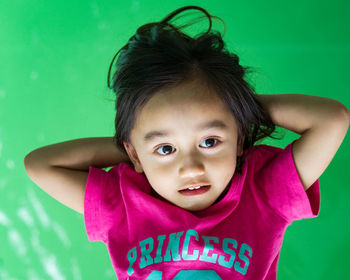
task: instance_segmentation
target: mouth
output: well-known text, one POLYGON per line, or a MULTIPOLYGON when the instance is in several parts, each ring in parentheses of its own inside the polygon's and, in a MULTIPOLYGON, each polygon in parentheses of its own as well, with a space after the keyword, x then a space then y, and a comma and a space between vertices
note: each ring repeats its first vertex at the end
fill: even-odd
POLYGON ((197 195, 202 194, 206 192, 210 189, 211 186, 209 185, 203 185, 201 186, 196 186, 190 187, 186 189, 180 190, 179 192, 184 195, 197 195))

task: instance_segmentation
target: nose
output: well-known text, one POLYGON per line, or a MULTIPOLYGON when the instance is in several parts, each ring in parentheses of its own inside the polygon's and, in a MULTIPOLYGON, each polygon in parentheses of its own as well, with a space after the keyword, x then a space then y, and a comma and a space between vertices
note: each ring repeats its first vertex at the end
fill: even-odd
POLYGON ((181 167, 179 169, 179 176, 182 177, 199 177, 205 173, 205 168, 203 164, 198 158, 189 156, 185 158, 185 159, 182 163, 181 167))

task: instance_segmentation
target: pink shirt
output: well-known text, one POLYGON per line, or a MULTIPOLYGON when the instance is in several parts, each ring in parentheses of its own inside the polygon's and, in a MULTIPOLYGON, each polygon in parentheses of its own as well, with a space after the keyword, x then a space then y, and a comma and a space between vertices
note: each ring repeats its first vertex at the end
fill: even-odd
POLYGON ((293 221, 318 216, 320 205, 319 179, 305 192, 297 172, 292 155, 292 145, 295 140, 283 148, 266 145, 259 145, 252 147, 253 151, 243 165, 241 174, 234 174, 229 190, 221 201, 202 211, 190 212, 151 195, 151 187, 145 175, 135 172, 131 164, 123 162, 107 171, 90 166, 84 201, 84 220, 89 241, 103 241, 106 245, 118 280, 126 279, 159 280, 171 279, 180 280, 197 278, 214 280, 225 279, 262 279, 275 280, 279 256, 285 230, 293 221))

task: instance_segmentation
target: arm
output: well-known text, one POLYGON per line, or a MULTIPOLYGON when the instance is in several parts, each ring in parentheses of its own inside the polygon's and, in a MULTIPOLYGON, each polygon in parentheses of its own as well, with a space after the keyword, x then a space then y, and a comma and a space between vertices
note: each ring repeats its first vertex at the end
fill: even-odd
POLYGON ((37 149, 28 154, 27 157, 30 157, 32 164, 51 165, 49 166, 60 167, 84 171, 88 171, 91 165, 98 168, 104 168, 116 165, 122 162, 126 162, 130 161, 128 156, 124 151, 120 151, 115 145, 112 140, 112 137, 93 137, 89 138, 82 138, 45 146, 37 149))
POLYGON ((29 177, 43 190, 58 201, 79 213, 83 213, 84 209, 84 201, 86 185, 87 183, 89 166, 103 168, 118 164, 123 161, 129 161, 129 157, 123 151, 119 151, 113 143, 111 137, 102 137, 100 138, 83 138, 50 145, 39 148, 33 151, 26 156, 24 160, 25 169, 29 177))
POLYGON ((305 190, 306 190, 319 178, 328 166, 339 148, 347 132, 349 125, 349 111, 343 104, 338 101, 327 98, 308 95, 296 94, 276 94, 272 95, 258 95, 258 99, 269 114, 274 123, 278 126, 285 128, 294 132, 302 136, 293 144, 292 152, 295 164, 300 178, 305 190))

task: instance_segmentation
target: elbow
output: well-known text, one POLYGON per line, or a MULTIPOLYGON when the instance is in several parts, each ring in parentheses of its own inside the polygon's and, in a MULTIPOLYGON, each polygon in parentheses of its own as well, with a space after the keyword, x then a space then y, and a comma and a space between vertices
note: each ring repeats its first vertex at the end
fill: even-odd
POLYGON ((29 160, 29 155, 31 154, 27 154, 24 158, 24 166, 25 168, 28 164, 29 160))
POLYGON ((332 114, 330 114, 328 120, 333 123, 340 123, 345 125, 349 125, 350 118, 350 114, 348 108, 342 103, 336 100, 335 101, 335 106, 332 107, 332 114))
POLYGON ((29 173, 29 170, 33 168, 33 166, 37 165, 38 161, 38 159, 36 159, 33 153, 34 152, 31 152, 25 156, 24 159, 24 167, 27 173, 29 173))
POLYGON ((29 176, 29 171, 30 173, 29 168, 30 167, 32 160, 31 162, 31 157, 30 153, 26 155, 24 159, 24 166, 25 170, 29 176))
POLYGON ((342 131, 345 135, 349 127, 350 119, 350 114, 348 108, 344 105, 340 103, 340 104, 337 111, 336 116, 333 120, 332 122, 334 126, 335 126, 342 131))
POLYGON ((32 156, 32 152, 31 152, 25 156, 24 159, 24 166, 27 166, 31 160, 32 156))
POLYGON ((350 118, 350 114, 348 108, 344 105, 342 105, 342 109, 341 110, 343 118, 348 122, 349 125, 350 118))
POLYGON ((339 101, 335 100, 337 104, 336 108, 337 114, 338 117, 343 120, 348 121, 350 120, 350 114, 348 109, 344 104, 339 101))
POLYGON ((346 131, 348 129, 350 120, 350 115, 349 111, 347 107, 341 103, 340 104, 337 115, 338 117, 337 119, 340 124, 345 127, 346 127, 346 131))

